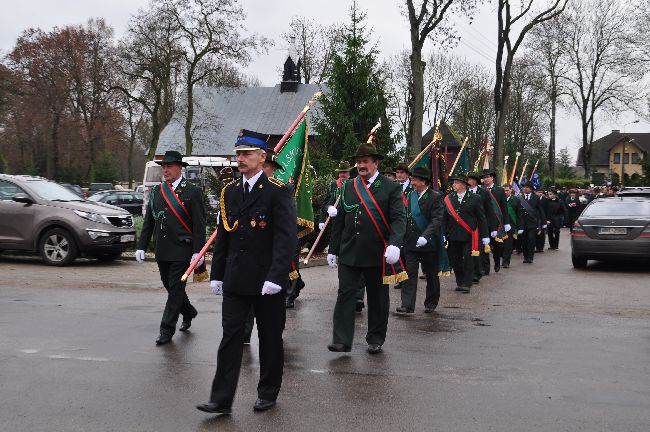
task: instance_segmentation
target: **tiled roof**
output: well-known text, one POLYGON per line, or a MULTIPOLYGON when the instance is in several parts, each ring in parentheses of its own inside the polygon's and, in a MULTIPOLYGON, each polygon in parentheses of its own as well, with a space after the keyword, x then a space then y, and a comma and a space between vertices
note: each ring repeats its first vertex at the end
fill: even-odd
MULTIPOLYGON (((443 139, 442 138, 441 148, 444 148, 446 144, 448 149, 461 148, 462 143, 456 132, 445 122, 441 121, 440 124, 440 129, 443 139)), ((432 140, 435 130, 435 125, 422 137, 421 148, 426 147, 432 140)))
MULTIPOLYGON (((609 166, 609 150, 623 139, 627 137, 635 142, 646 153, 650 151, 650 133, 627 133, 623 134, 618 131, 611 131, 613 132, 593 142, 591 153, 591 166, 609 166)), ((582 166, 582 148, 580 148, 578 152, 576 163, 577 166, 582 166)))
MULTIPOLYGON (((196 88, 194 92, 195 106, 194 110, 193 155, 201 156, 218 155, 234 155, 233 147, 240 129, 244 128, 249 130, 272 135, 282 136, 304 107, 316 92, 323 91, 319 85, 299 83, 297 92, 289 92, 281 93, 279 84, 273 87, 250 87, 234 89, 207 87, 196 88)), ((168 150, 175 150, 185 153, 185 140, 184 135, 185 109, 182 107, 175 112, 171 121, 163 130, 160 136, 156 154, 163 154, 168 150)), ((314 135, 313 118, 319 108, 316 103, 307 116, 310 135, 314 135)))

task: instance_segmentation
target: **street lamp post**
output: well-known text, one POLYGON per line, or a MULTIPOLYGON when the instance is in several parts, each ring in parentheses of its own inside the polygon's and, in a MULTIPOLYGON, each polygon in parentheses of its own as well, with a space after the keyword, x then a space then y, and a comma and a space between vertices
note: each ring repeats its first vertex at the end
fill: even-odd
POLYGON ((622 150, 621 161, 621 189, 623 189, 625 185, 625 163, 626 147, 626 143, 631 141, 630 140, 625 134, 625 127, 628 125, 632 124, 639 123, 639 119, 626 123, 623 127, 623 131, 624 137, 622 150))

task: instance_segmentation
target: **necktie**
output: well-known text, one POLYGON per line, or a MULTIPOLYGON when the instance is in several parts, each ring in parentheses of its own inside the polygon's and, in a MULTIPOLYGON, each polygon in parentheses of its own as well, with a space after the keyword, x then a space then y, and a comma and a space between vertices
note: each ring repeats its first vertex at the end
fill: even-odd
POLYGON ((245 202, 248 198, 250 193, 250 187, 248 182, 244 182, 244 200, 245 202))

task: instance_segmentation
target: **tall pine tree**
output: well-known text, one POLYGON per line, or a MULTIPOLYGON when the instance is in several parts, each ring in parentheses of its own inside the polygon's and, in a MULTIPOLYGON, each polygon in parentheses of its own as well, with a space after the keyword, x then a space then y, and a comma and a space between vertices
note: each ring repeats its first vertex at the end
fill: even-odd
POLYGON ((359 10, 355 0, 350 9, 350 22, 345 27, 341 51, 334 53, 331 72, 326 82, 329 92, 320 99, 320 114, 316 121, 315 127, 319 137, 319 144, 314 156, 317 172, 330 172, 338 160, 352 160, 359 144, 367 140, 368 133, 381 117, 382 125, 376 136, 377 147, 382 154, 389 157, 385 164, 396 162, 395 144, 391 134, 391 126, 386 114, 387 104, 384 79, 377 63, 378 50, 373 46, 369 46, 370 32, 366 31, 365 25, 366 13, 359 10))

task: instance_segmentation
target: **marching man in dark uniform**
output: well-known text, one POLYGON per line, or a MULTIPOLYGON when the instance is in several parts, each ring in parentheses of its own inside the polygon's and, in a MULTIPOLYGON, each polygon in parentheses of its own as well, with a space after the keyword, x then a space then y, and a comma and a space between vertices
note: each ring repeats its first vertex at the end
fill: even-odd
POLYGON ((407 229, 403 249, 405 256, 405 265, 409 280, 402 282, 401 301, 401 307, 397 307, 397 313, 404 314, 413 314, 415 308, 419 265, 421 264, 427 280, 426 289, 426 296, 424 301, 425 313, 431 313, 436 309, 440 295, 440 283, 438 275, 438 257, 437 252, 439 235, 444 211, 443 207, 442 194, 429 188, 431 173, 427 168, 418 167, 414 169, 411 178, 414 190, 407 195, 407 229))
MULTIPOLYGON (((491 238, 495 238, 497 235, 497 224, 495 215, 486 190, 480 187, 481 176, 477 173, 467 173, 467 180, 469 185, 468 192, 478 196, 480 200, 484 215, 486 219, 489 232, 491 238)), ((480 251, 479 255, 474 257, 475 262, 474 267, 474 274, 473 283, 477 284, 483 275, 489 275, 490 271, 489 256, 486 257, 487 254, 484 247, 480 247, 480 251)))
POLYGON ((469 294, 475 273, 473 265, 478 264, 476 259, 479 255, 480 248, 489 244, 488 229, 484 211, 484 204, 478 195, 468 192, 468 179, 464 175, 449 179, 452 183, 453 192, 446 196, 444 200, 445 208, 443 223, 444 223, 448 246, 447 250, 450 262, 454 271, 457 286, 456 290, 469 294))
MULTIPOLYGON (((536 238, 536 253, 544 253, 544 249, 546 240, 547 229, 548 225, 545 219, 542 222, 542 227, 538 232, 536 238)), ((544 191, 538 190, 536 193, 540 201, 540 206, 543 210, 544 214, 548 215, 548 199, 546 196, 544 191)))
POLYGON ((568 209, 568 220, 569 226, 572 231, 573 225, 578 218, 583 208, 583 204, 581 203, 576 190, 571 188, 569 195, 566 199, 566 205, 568 209))
POLYGON ((533 182, 527 181, 523 187, 522 193, 517 197, 519 202, 518 227, 518 234, 522 236, 522 246, 524 258, 524 263, 532 263, 535 254, 536 240, 538 233, 544 225, 542 221, 546 221, 546 216, 540 204, 539 197, 533 193, 533 182))
POLYGON ((319 230, 323 230, 325 227, 325 220, 330 213, 335 213, 333 210, 336 210, 334 205, 344 182, 350 178, 350 173, 351 167, 348 161, 341 161, 336 171, 338 176, 338 179, 331 182, 328 189, 328 195, 320 217, 319 230), (332 210, 329 210, 331 206, 332 210))
POLYGON ((548 201, 546 209, 547 223, 547 230, 550 250, 557 250, 559 247, 560 235, 560 231, 568 217, 568 213, 566 205, 559 197, 556 190, 550 190, 548 193, 548 201))
POLYGON ((502 268, 509 268, 511 260, 512 253, 515 247, 515 242, 519 240, 514 237, 518 237, 517 233, 518 229, 518 220, 517 216, 519 203, 514 194, 510 185, 504 183, 503 189, 506 196, 507 210, 512 229, 509 232, 508 238, 504 240, 503 249, 502 268))
POLYGON ((338 208, 339 215, 335 217, 327 262, 332 267, 336 267, 338 262, 339 289, 333 317, 333 338, 328 350, 336 352, 350 352, 352 344, 355 322, 355 296, 361 275, 365 277, 368 305, 368 331, 366 337, 367 351, 372 354, 380 353, 386 337, 389 309, 389 299, 388 284, 400 282, 408 277, 400 259, 400 249, 406 229, 406 215, 400 186, 378 173, 378 163, 383 157, 372 144, 364 143, 359 146, 355 157, 359 175, 344 184, 338 208))
MULTIPOLYGON (((494 271, 499 272, 501 265, 501 261, 503 254, 504 242, 511 234, 510 216, 507 210, 507 201, 505 192, 502 188, 494 184, 494 180, 496 176, 493 171, 485 170, 481 176, 483 187, 487 195, 487 199, 495 218, 497 235, 491 237, 491 248, 494 258, 494 271)), ((484 268, 490 268, 490 255, 484 252, 481 256, 484 268)))
POLYGON ((409 177, 411 173, 407 164, 405 163, 399 163, 395 169, 395 178, 400 185, 405 198, 413 189, 413 185, 412 185, 409 177))
POLYGON ((188 165, 182 161, 182 155, 176 151, 167 151, 162 160, 156 162, 162 166, 163 182, 152 189, 142 228, 137 250, 135 256, 137 261, 141 263, 145 261, 145 253, 153 234, 156 239, 156 259, 163 284, 168 293, 167 300, 160 326, 160 334, 156 341, 157 346, 170 343, 180 314, 184 317, 179 331, 186 331, 190 328, 192 320, 197 316, 197 312, 190 302, 185 290, 185 282, 181 281, 181 277, 205 243, 205 212, 202 193, 200 189, 184 179, 182 175, 182 167, 188 165))
POLYGON ((284 293, 289 285, 289 270, 297 239, 295 205, 289 191, 282 182, 266 176, 261 169, 266 158, 267 136, 242 130, 235 148, 239 170, 243 178, 224 186, 221 193, 218 232, 215 242, 211 278, 211 290, 217 295, 223 294, 222 315, 223 336, 218 350, 217 365, 209 402, 196 406, 201 411, 217 414, 230 414, 239 376, 243 349, 244 327, 249 311, 253 307, 257 322, 260 352, 260 380, 257 388, 258 398, 254 405, 255 411, 263 411, 274 407, 282 382, 284 356, 282 335, 284 326, 285 306, 284 293))

